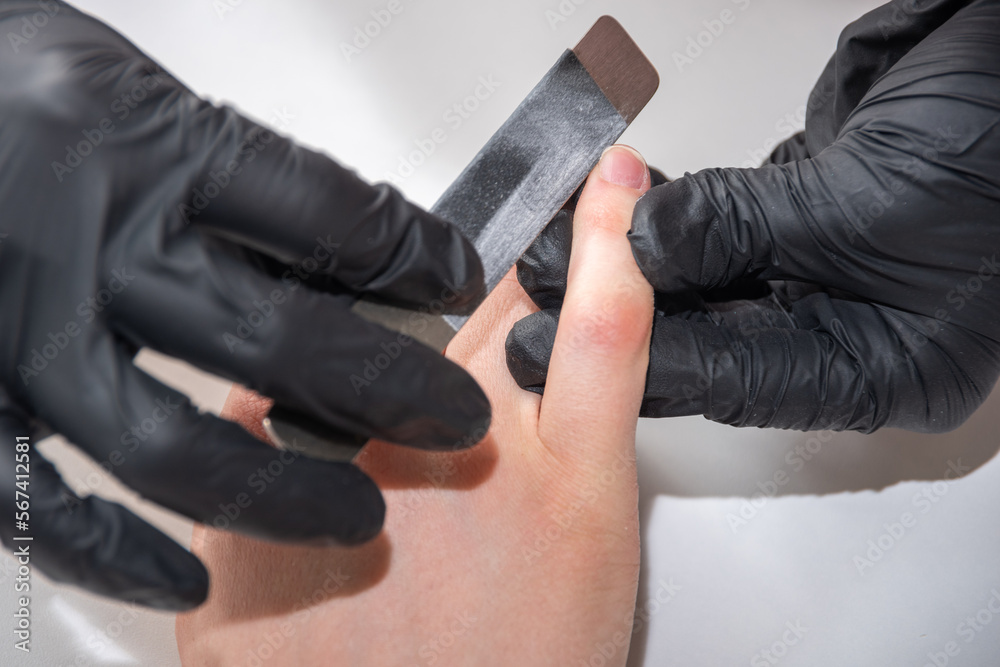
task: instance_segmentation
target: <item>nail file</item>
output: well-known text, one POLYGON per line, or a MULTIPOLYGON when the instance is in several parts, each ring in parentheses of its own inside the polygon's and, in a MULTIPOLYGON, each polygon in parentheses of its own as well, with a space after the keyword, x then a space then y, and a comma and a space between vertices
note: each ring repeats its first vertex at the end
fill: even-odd
MULTIPOLYGON (((587 177, 606 148, 612 146, 656 92, 659 82, 656 70, 618 22, 608 15, 600 19, 574 49, 566 51, 430 210, 458 227, 479 253, 485 270, 485 288, 473 305, 480 305, 587 177)), ((326 460, 351 460, 367 439, 346 434, 283 406, 274 406, 264 422, 265 431, 278 446, 326 460)), ((352 307, 355 314, 411 337, 441 352, 469 317, 403 309, 364 296, 352 307)))

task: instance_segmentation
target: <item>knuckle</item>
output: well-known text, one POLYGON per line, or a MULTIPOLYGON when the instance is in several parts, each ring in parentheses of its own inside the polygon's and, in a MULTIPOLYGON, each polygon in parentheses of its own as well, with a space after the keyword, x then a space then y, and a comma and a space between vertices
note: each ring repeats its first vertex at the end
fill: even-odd
POLYGON ((619 288, 608 293, 601 299, 589 302, 585 308, 569 306, 561 319, 566 322, 569 329, 568 344, 575 351, 620 355, 630 353, 648 347, 652 323, 653 309, 649 299, 638 298, 634 293, 634 286, 627 284, 634 281, 619 282, 619 288))

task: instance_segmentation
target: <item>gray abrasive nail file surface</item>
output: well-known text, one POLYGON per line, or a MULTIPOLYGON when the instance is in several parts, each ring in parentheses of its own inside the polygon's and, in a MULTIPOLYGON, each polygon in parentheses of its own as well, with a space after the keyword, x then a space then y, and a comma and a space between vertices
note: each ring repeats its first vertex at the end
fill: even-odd
MULTIPOLYGON (((567 50, 430 210, 455 225, 472 243, 482 259, 485 272, 485 289, 474 305, 478 307, 588 176, 604 151, 616 141, 653 95, 659 83, 655 69, 616 20, 603 16, 573 50, 567 50)), ((265 429, 277 445, 323 459, 349 460, 364 443, 364 438, 342 434, 284 407, 276 406, 265 421, 265 429)), ((422 313, 383 304, 364 297, 353 306, 354 313, 443 351, 469 316, 422 313)))

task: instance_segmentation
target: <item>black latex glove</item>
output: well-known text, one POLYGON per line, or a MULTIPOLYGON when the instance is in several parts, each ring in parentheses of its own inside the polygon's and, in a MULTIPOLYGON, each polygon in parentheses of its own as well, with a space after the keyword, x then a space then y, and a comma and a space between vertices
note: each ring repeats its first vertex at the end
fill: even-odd
MULTIPOLYGON (((880 7, 845 29, 836 52, 811 95, 805 133, 789 140, 759 169, 709 169, 652 189, 636 206, 630 238, 637 262, 658 293, 643 416, 701 415, 732 425, 870 431, 889 425, 929 433, 958 427, 989 395, 1000 369, 1000 5, 994 1, 904 1, 880 7)), ((564 221, 548 230, 518 268, 521 282, 543 310, 517 324, 508 339, 508 365, 521 386, 538 390, 543 384, 565 281, 569 226, 564 221)))
POLYGON ((204 566, 186 550, 122 507, 94 497, 78 500, 36 450, 30 453, 30 529, 15 530, 15 437, 61 433, 143 496, 198 521, 230 525, 236 531, 261 538, 318 544, 355 544, 375 536, 383 523, 384 503, 374 483, 355 466, 296 458, 257 441, 235 424, 201 413, 183 396, 137 369, 131 360, 146 345, 243 384, 343 430, 434 450, 471 445, 468 435, 489 421, 489 401, 472 378, 442 355, 353 316, 348 309, 360 291, 413 307, 441 298, 459 307, 482 289, 482 268, 474 251, 455 229, 406 202, 391 188, 369 186, 328 158, 295 145, 232 111, 203 102, 112 29, 60 2, 0 2, 0 34, 28 37, 4 43, 0 55, 0 437, 0 536, 9 548, 15 535, 31 535, 31 565, 59 581, 75 583, 101 594, 165 609, 188 609, 205 599, 208 581, 204 566), (378 378, 366 373, 366 359, 378 365, 378 378))

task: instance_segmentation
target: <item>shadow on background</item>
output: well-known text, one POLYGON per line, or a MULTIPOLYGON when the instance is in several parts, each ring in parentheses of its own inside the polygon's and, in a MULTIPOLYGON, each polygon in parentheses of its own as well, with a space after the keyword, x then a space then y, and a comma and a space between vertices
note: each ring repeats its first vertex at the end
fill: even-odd
MULTIPOLYGON (((646 532, 655 498, 662 495, 680 497, 740 497, 832 494, 883 489, 902 482, 952 479, 972 473, 994 459, 1000 449, 1000 390, 993 392, 984 404, 962 427, 950 433, 930 435, 887 429, 868 435, 853 433, 804 433, 759 429, 737 429, 709 422, 700 417, 640 422, 637 439, 641 531, 646 532)), ((644 665, 648 623, 633 637, 628 665, 644 665)), ((639 609, 647 602, 649 552, 644 541, 638 600, 639 609)))
POLYGON ((955 476, 954 467, 968 474, 994 458, 1000 448, 1000 391, 994 391, 984 404, 962 427, 950 433, 930 435, 887 429, 872 434, 821 432, 806 433, 763 429, 735 429, 696 417, 673 420, 643 420, 639 427, 637 446, 641 500, 645 507, 655 496, 702 497, 750 496, 761 491, 769 495, 822 494, 881 489, 903 481, 935 480, 955 476))

